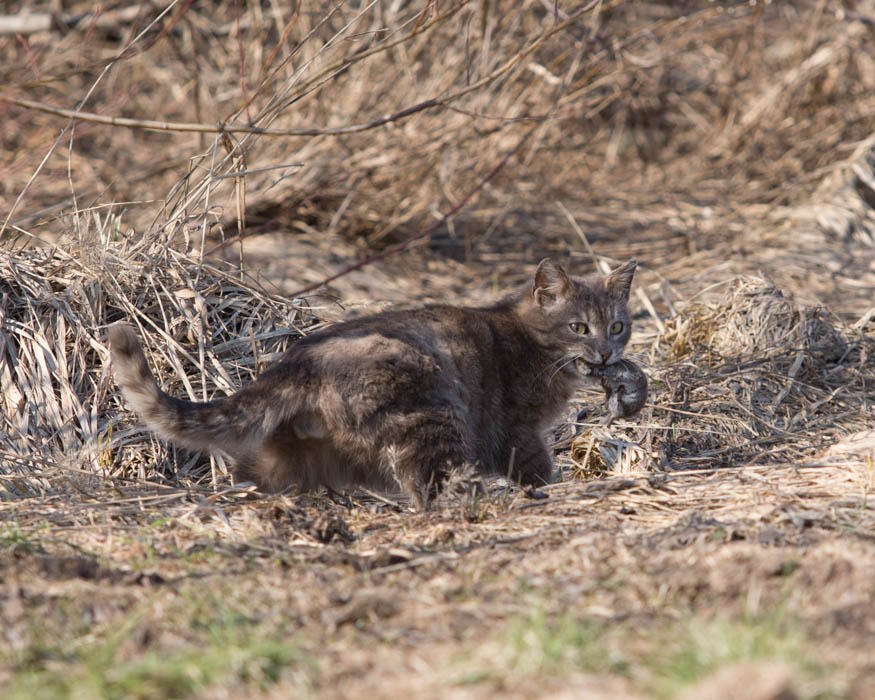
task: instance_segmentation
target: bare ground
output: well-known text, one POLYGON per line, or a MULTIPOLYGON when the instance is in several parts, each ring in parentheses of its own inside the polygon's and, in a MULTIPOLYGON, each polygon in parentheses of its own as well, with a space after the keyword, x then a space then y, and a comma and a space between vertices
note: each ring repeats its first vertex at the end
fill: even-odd
MULTIPOLYGON (((875 270, 872 3, 605 3, 547 38, 522 60, 513 57, 566 20, 564 3, 526 3, 384 4, 367 13, 345 4, 335 14, 194 3, 148 29, 158 7, 66 29, 0 38, 4 75, 0 200, 6 225, 0 256, 0 677, 6 697, 486 697, 875 698, 875 408, 875 270), (603 260, 639 259, 632 355, 648 369, 652 396, 640 419, 600 430, 601 397, 582 393, 554 436, 560 475, 545 501, 529 500, 499 480, 478 494, 460 486, 425 514, 389 493, 263 497, 229 481, 222 462, 176 451, 151 439, 128 415, 106 370, 103 327, 121 316, 148 332, 150 358, 171 391, 199 398, 234 389, 311 327, 390 304, 484 301, 525 279, 547 253, 584 272, 603 260), (21 98, 71 108, 95 85, 87 111, 145 119, 290 128, 363 124, 435 96, 462 91, 491 76, 484 85, 441 105, 360 133, 286 138, 235 136, 237 148, 209 133, 124 129, 83 120, 57 144, 58 117, 21 106, 21 98), (299 290, 393 243, 409 241, 435 222, 440 225, 408 247, 303 297, 299 290), (454 217, 440 218, 480 187, 454 217)), ((14 4, 7 12, 51 9, 38 2, 14 4)), ((91 7, 60 3, 67 19, 91 7)))
POLYGON ((232 696, 259 688, 276 697, 299 691, 327 697, 395 697, 408 692, 424 697, 564 697, 671 696, 697 682, 722 698, 714 673, 732 671, 728 687, 750 687, 752 676, 764 673, 777 688, 753 697, 870 696, 875 675, 871 657, 875 519, 865 497, 875 485, 873 470, 856 463, 647 475, 557 484, 546 501, 534 502, 494 485, 485 498, 458 498, 427 514, 414 514, 366 497, 341 504, 322 498, 251 498, 244 492, 215 493, 117 483, 110 490, 94 478, 79 478, 77 497, 46 498, 10 519, 2 556, 4 637, 15 666, 6 668, 14 694, 176 695, 190 690, 207 697, 232 696))

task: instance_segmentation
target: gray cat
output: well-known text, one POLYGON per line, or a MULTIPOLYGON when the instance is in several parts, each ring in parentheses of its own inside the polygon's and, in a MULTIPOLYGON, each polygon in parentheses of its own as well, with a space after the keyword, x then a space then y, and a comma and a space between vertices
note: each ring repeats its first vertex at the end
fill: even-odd
POLYGON ((531 491, 552 479, 552 460, 543 435, 562 415, 575 388, 590 377, 590 367, 603 368, 620 360, 631 333, 627 303, 636 264, 632 259, 607 275, 569 277, 561 266, 547 258, 539 264, 532 282, 492 306, 473 309, 439 305, 410 311, 392 311, 337 324, 299 340, 279 362, 231 396, 203 403, 180 400, 162 392, 150 370, 133 328, 120 322, 109 330, 113 367, 124 396, 143 421, 160 435, 191 449, 219 449, 233 457, 235 475, 268 491, 361 485, 387 491, 400 486, 423 509, 452 467, 473 464, 480 473, 506 474, 531 491))

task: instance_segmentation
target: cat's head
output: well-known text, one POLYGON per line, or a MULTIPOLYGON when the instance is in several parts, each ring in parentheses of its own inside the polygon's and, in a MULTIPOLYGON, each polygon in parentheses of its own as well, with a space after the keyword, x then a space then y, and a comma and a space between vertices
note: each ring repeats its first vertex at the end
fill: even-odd
POLYGON ((631 321, 626 307, 637 262, 631 259, 608 274, 595 274, 582 277, 570 277, 559 264, 548 258, 539 263, 531 288, 531 308, 529 318, 533 321, 532 330, 543 345, 555 350, 564 359, 567 370, 588 376, 591 367, 602 367, 619 361, 631 334, 631 321))

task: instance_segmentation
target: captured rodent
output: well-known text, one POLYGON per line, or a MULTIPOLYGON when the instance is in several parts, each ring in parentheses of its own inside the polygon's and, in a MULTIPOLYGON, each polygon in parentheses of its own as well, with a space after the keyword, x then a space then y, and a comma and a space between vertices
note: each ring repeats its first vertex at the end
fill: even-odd
POLYGON ((626 359, 621 359, 614 363, 603 367, 592 367, 593 375, 601 377, 602 388, 605 392, 608 414, 604 420, 605 425, 610 426, 616 418, 628 418, 638 413, 645 405, 648 394, 648 380, 643 371, 634 363, 626 359))

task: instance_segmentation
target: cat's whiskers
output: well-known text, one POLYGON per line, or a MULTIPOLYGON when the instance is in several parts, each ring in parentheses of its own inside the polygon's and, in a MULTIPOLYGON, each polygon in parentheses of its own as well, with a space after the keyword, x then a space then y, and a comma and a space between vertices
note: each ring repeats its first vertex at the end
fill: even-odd
POLYGON ((578 355, 572 355, 570 356, 564 356, 560 358, 546 368, 556 367, 547 381, 548 386, 552 382, 553 378, 569 364, 576 361, 582 356, 578 355))
MULTIPOLYGON (((567 363, 567 356, 563 356, 547 364, 542 370, 537 373, 536 377, 539 379, 547 372, 555 368, 559 363, 563 363, 555 371, 560 371, 567 363)), ((548 378, 548 384, 550 380, 551 382, 553 376, 555 376, 555 372, 548 378)))

